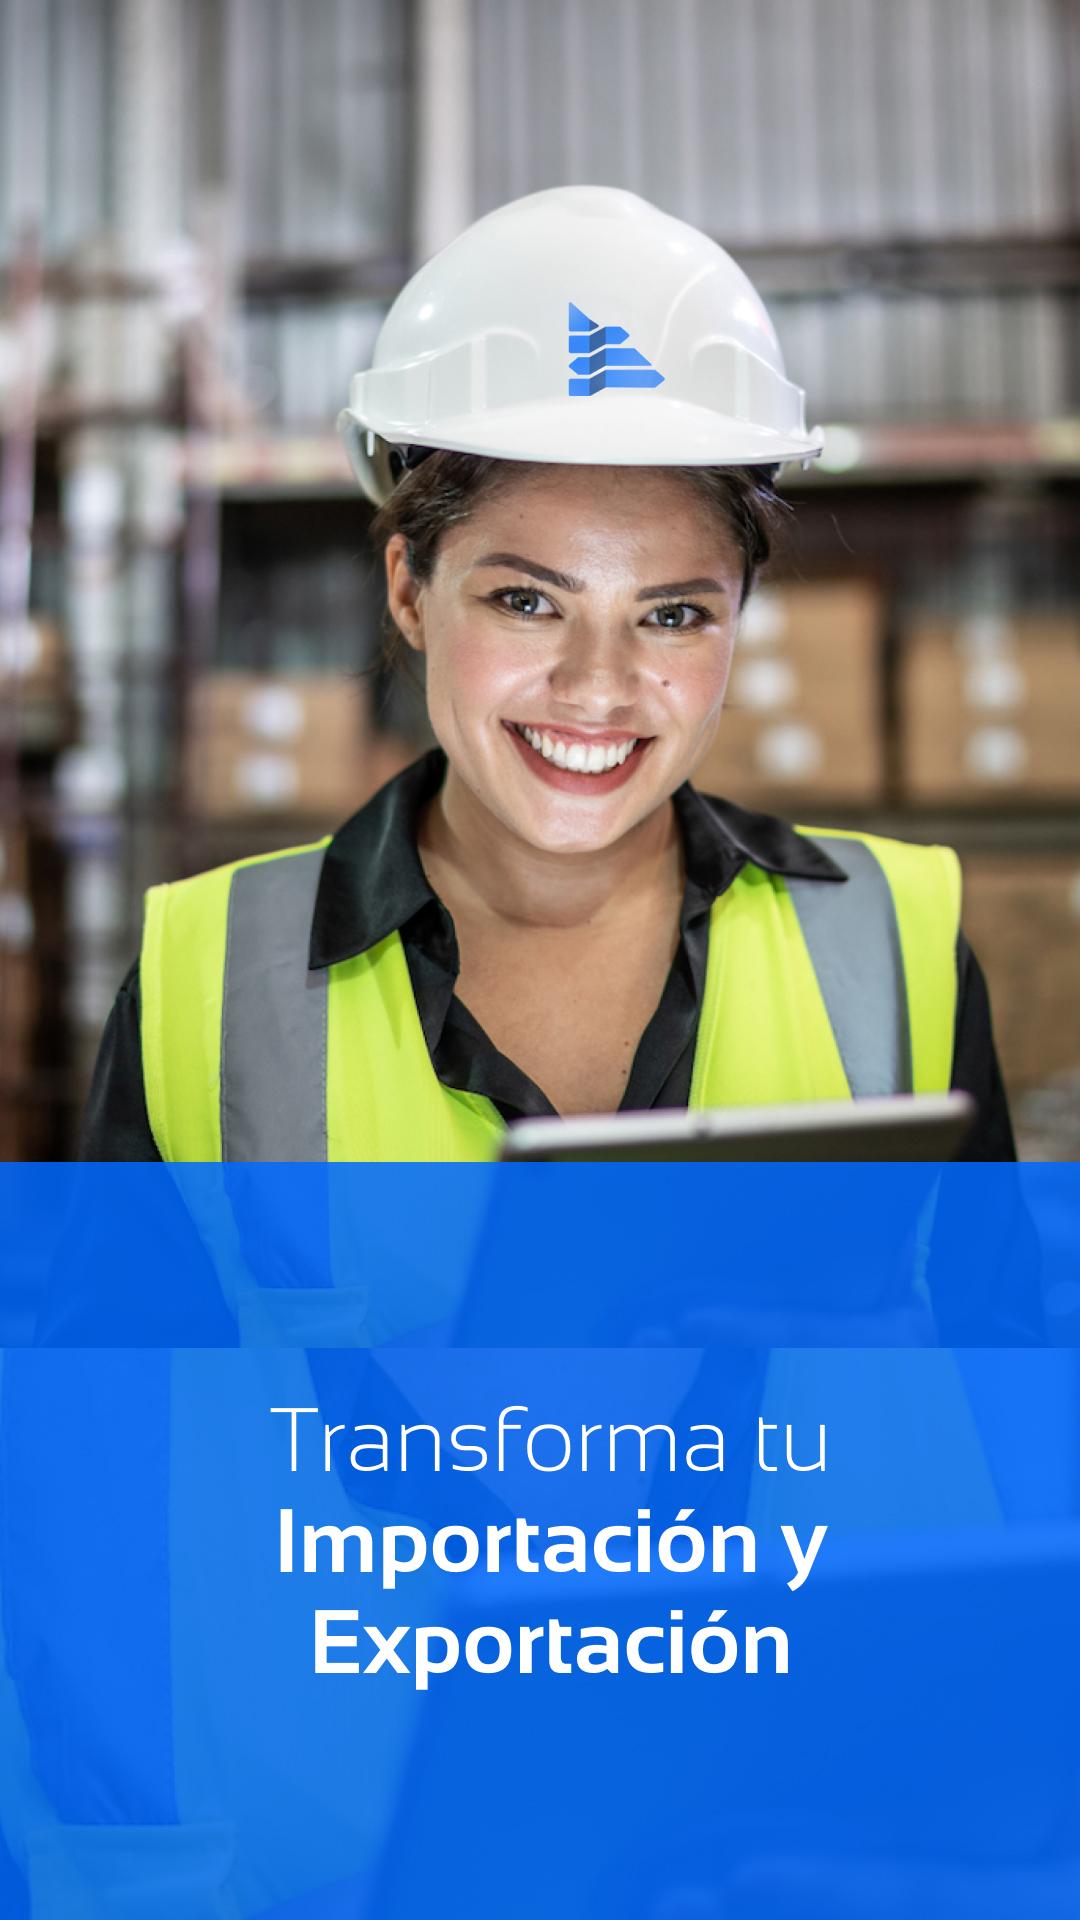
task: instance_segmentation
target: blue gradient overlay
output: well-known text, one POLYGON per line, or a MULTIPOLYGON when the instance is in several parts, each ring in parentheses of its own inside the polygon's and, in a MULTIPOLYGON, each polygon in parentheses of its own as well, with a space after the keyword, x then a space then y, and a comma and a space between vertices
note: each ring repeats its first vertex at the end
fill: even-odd
POLYGON ((461 1344, 604 1345, 662 1341, 762 1345, 1080 1344, 1080 1167, 955 1164, 944 1165, 368 1166, 0 1166, 0 1335, 6 1344, 145 1345, 364 1345, 454 1339, 461 1344))
POLYGON ((1059 1920, 1080 1910, 1080 1367, 1074 1348, 1041 1346, 1043 1326, 1067 1336, 1077 1264, 1077 1185, 1071 1168, 163 1169, 10 1169, 2 1296, 12 1337, 0 1363, 0 1913, 16 1920, 465 1920, 908 1920, 1059 1920), (650 1543, 646 1566, 609 1571, 591 1546, 610 1525, 650 1543), (723 1673, 694 1665, 690 1642, 717 1614, 737 1653, 723 1673), (519 1520, 543 1543, 579 1528, 585 1564, 558 1568, 513 1535, 519 1520), (620 1670, 588 1671, 577 1655, 601 1626, 614 1638, 620 1670), (436 1629, 460 1657, 419 1685, 420 1648, 436 1629), (475 1671, 463 1651, 480 1628, 482 1659, 511 1646, 504 1671, 475 1671), (323 1533, 304 1572, 304 1527, 341 1529, 341 1570, 323 1533), (631 1636, 644 1626, 659 1672, 630 1663, 631 1636), (423 1563, 380 1577, 387 1540, 423 1563), (486 1546, 469 1570, 449 1567, 471 1535, 486 1546), (535 1630, 533 1672, 521 1671, 522 1630, 535 1630), (320 1613, 333 1668, 315 1671, 320 1613), (721 1430, 707 1467, 687 1447, 721 1430), (702 1565, 671 1564, 699 1532, 702 1565))

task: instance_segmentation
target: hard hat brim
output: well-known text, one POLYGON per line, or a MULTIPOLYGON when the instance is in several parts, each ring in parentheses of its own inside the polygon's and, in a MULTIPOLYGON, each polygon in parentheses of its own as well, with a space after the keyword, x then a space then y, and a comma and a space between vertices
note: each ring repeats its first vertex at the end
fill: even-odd
POLYGON ((816 458, 825 442, 821 430, 782 433, 654 392, 635 393, 606 388, 592 395, 490 410, 481 417, 470 415, 440 419, 436 433, 419 424, 363 418, 351 408, 338 418, 352 465, 366 492, 369 488, 365 443, 369 431, 392 445, 415 444, 513 460, 572 465, 684 466, 773 465, 816 458))

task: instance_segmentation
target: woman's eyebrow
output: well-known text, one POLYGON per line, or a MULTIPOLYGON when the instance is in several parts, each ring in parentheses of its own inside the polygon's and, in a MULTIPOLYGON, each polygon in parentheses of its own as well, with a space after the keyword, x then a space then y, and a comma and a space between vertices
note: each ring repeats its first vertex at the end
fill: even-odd
POLYGON ((692 593, 726 593, 725 589, 721 582, 709 577, 700 577, 682 581, 658 585, 641 590, 636 597, 639 602, 655 598, 671 598, 692 593))
POLYGON ((477 568, 509 567, 555 586, 567 592, 574 593, 583 592, 585 583, 572 576, 551 569, 517 554, 506 552, 493 552, 474 563, 477 568))
MULTIPOLYGON (((546 567, 521 555, 500 551, 486 555, 473 564, 475 568, 509 567, 571 593, 578 593, 585 590, 585 583, 577 578, 546 567)), ((640 590, 636 596, 637 601, 671 598, 691 593, 727 593, 722 583, 711 577, 703 576, 679 582, 661 584, 640 590)))

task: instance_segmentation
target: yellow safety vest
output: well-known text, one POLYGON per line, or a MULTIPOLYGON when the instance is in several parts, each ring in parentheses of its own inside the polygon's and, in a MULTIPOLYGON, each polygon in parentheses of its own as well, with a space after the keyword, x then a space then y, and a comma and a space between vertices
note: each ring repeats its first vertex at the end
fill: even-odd
MULTIPOLYGON (((238 1160, 484 1161, 496 1155, 504 1123, 489 1100, 442 1086, 427 1050, 399 933, 330 968, 309 970, 309 942, 325 839, 311 847, 241 862, 148 893, 140 973, 144 1073, 149 1117, 163 1159, 175 1162, 238 1160)), ((953 1054, 960 877, 954 853, 857 834, 815 832, 813 838, 846 870, 847 882, 784 878, 749 863, 712 905, 705 987, 690 1092, 693 1109, 947 1089, 953 1054)), ((953 1419, 953 1449, 966 1459, 963 1485, 934 1505, 937 1465, 918 1454, 924 1420, 892 1353, 856 1355, 877 1437, 893 1433, 892 1463, 866 1443, 880 1524, 987 1524, 1001 1517, 953 1355, 941 1353, 935 1389, 953 1419), (896 1447, 895 1432, 910 1434, 910 1447, 896 1447)), ((349 1262, 330 1288, 263 1288, 253 1283, 230 1221, 228 1196, 193 1190, 188 1201, 215 1260, 246 1344, 367 1345, 437 1317, 429 1291, 418 1307, 395 1282, 373 1303, 349 1262)), ((816 1419, 823 1368, 844 1365, 844 1356, 777 1351, 770 1362, 761 1405, 774 1419, 816 1419)), ((807 1487, 804 1505, 813 1520, 852 1524, 847 1501, 814 1504, 807 1487)), ((770 1515, 771 1490, 758 1484, 752 1520, 801 1518, 803 1502, 770 1515)), ((457 1282, 444 1275, 448 1312, 457 1282)))
MULTIPOLYGON (((367 951, 323 970, 308 969, 312 912, 327 839, 311 846, 243 861, 148 892, 140 967, 142 1055, 148 1114, 164 1160, 467 1161, 494 1158, 504 1123, 490 1100, 440 1083, 424 1039, 400 935, 394 932, 367 951)), ((695 1109, 945 1090, 951 1081, 960 885, 957 857, 947 848, 916 846, 868 835, 814 831, 814 837, 848 873, 847 882, 785 878, 748 863, 711 909, 706 980, 688 1104, 695 1109)))

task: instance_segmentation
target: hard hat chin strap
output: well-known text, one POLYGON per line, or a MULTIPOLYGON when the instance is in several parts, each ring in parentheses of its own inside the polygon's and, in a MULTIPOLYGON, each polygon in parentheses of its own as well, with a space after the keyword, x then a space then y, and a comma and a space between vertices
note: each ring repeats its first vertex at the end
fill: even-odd
POLYGON ((403 446, 393 446, 389 448, 388 457, 389 468, 395 484, 405 472, 412 471, 438 449, 433 447, 408 444, 403 446))
POLYGON ((367 498, 377 507, 383 505, 404 475, 420 464, 436 449, 412 444, 395 446, 370 429, 364 428, 345 412, 339 419, 339 427, 343 428, 349 460, 367 498))

